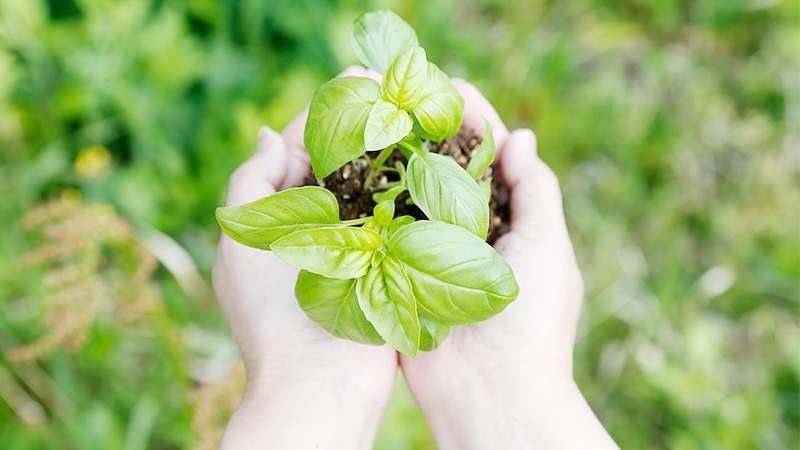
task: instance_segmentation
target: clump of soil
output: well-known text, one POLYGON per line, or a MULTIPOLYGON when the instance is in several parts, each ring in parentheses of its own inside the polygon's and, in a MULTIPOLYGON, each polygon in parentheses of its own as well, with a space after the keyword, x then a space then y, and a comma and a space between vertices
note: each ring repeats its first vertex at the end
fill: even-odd
MULTIPOLYGON (((331 191, 337 198, 340 208, 340 216, 343 221, 371 215, 375 204, 372 195, 378 191, 373 187, 365 191, 362 187, 371 169, 365 159, 360 158, 353 163, 348 163, 319 183, 311 172, 305 177, 304 185, 318 185, 331 191)), ((499 237, 507 232, 509 223, 508 190, 500 172, 493 173, 493 167, 488 167, 478 180, 480 183, 492 176, 492 194, 490 204, 490 224, 487 238, 487 242, 491 244, 499 237)), ((461 128, 457 134, 440 142, 424 141, 432 152, 451 156, 465 169, 480 144, 480 140, 471 129, 461 128)), ((396 216, 410 215, 418 219, 427 219, 422 211, 415 205, 405 205, 409 196, 408 192, 403 192, 396 201, 396 216)), ((396 148, 384 165, 394 168, 395 162, 400 161, 406 164, 405 156, 396 148)), ((399 175, 393 172, 383 172, 375 186, 388 182, 399 180, 399 175)))

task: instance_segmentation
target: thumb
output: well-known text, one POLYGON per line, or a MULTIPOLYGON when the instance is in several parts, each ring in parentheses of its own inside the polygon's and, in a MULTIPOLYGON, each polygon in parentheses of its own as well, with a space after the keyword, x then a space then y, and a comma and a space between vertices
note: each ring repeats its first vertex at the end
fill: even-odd
POLYGON ((287 148, 282 136, 267 126, 263 126, 259 131, 256 151, 250 158, 237 168, 230 178, 226 200, 226 206, 235 206, 251 202, 274 193, 282 185, 287 173, 288 159, 287 148))
POLYGON ((529 129, 519 129, 511 133, 501 154, 500 164, 503 177, 510 190, 511 233, 530 239, 549 241, 555 238, 568 237, 563 210, 561 193, 558 180, 555 174, 537 155, 537 142, 535 134, 529 129))

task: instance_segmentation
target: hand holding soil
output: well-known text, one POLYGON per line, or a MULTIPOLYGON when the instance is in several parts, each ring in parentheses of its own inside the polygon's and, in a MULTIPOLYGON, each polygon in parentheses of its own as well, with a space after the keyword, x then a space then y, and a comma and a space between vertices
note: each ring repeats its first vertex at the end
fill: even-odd
MULTIPOLYGON (((372 443, 383 411, 393 388, 397 367, 397 353, 390 347, 367 346, 334 337, 309 319, 298 306, 294 291, 298 270, 277 258, 273 253, 243 246, 223 234, 213 275, 214 287, 227 321, 243 355, 247 374, 247 389, 242 402, 227 428, 221 448, 263 448, 264 443, 273 443, 275 448, 310 448, 312 442, 336 443, 343 448, 359 448, 362 441, 372 443), (313 433, 302 432, 309 422, 315 424, 313 433)), ((284 189, 299 185, 310 166, 302 144, 302 132, 305 120, 305 111, 280 134, 267 128, 260 131, 256 153, 231 176, 226 202, 228 206, 243 204, 284 189)))

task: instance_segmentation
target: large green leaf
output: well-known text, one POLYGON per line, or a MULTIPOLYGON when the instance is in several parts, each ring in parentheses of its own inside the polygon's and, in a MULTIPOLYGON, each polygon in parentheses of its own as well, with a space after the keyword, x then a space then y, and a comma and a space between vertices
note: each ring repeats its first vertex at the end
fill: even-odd
POLYGON ((500 312, 517 297, 518 287, 511 269, 489 244, 460 227, 438 221, 418 221, 400 229, 388 240, 388 248, 402 264, 412 285, 420 313, 435 322, 446 325, 462 325, 484 320, 500 312))
POLYGON ((319 179, 326 177, 349 161, 356 159, 366 151, 364 138, 366 124, 374 103, 380 99, 380 85, 372 79, 361 77, 342 77, 332 79, 318 88, 311 102, 304 138, 314 172, 319 179))
POLYGON ((420 340, 420 325, 417 314, 416 304, 411 286, 402 266, 392 255, 387 255, 377 267, 370 268, 366 276, 358 280, 358 297, 360 306, 368 320, 372 323, 376 330, 384 340, 397 350, 413 358, 418 352, 420 340))
POLYGON ((374 231, 364 228, 319 228, 308 230, 299 230, 276 241, 271 245, 271 249, 279 258, 292 265, 304 270, 331 278, 344 279, 361 277, 366 273, 375 251, 381 243, 381 236, 374 231))
POLYGON ((477 184, 453 159, 434 153, 429 153, 424 155, 414 154, 409 162, 407 172, 407 180, 409 192, 414 202, 426 215, 429 219, 434 219, 461 226, 478 236, 485 239, 489 224, 489 209, 482 190, 477 184))
POLYGON ((308 317, 336 337, 348 339, 360 343, 375 345, 384 345, 384 341, 366 318, 359 305, 356 287, 358 279, 350 279, 344 280, 329 278, 303 270, 299 273, 295 289, 295 294, 299 304, 308 317))
POLYGON ((472 157, 466 169, 467 173, 474 179, 477 180, 486 169, 493 163, 495 155, 495 148, 492 130, 488 121, 483 117, 484 125, 484 138, 479 148, 472 157))
POLYGON ((447 75, 434 64, 429 62, 427 69, 426 80, 421 99, 413 111, 415 117, 427 135, 423 137, 439 141, 456 134, 461 126, 464 101, 451 82, 447 75))
POLYGON ((356 19, 351 29, 351 43, 359 60, 369 68, 381 74, 385 74, 396 54, 404 47, 409 45, 418 46, 418 40, 413 28, 393 12, 389 10, 379 10, 363 14, 356 19))
POLYGON ((402 110, 413 110, 419 103, 426 86, 427 66, 427 61, 424 49, 416 46, 409 46, 402 49, 395 58, 387 71, 382 84, 382 91, 383 97, 396 103, 402 110))
POLYGON ((309 186, 285 190, 241 206, 216 208, 216 217, 223 231, 234 240, 248 246, 268 250, 273 242, 298 230, 342 225, 339 219, 339 207, 336 199, 330 191, 316 186, 309 186))
POLYGON ((432 321, 420 315, 419 318, 421 332, 420 337, 420 351, 431 351, 437 348, 447 337, 450 330, 450 326, 440 324, 432 321))
POLYGON ((406 111, 398 109, 394 103, 388 102, 382 100, 375 103, 374 106, 369 114, 365 129, 365 146, 367 151, 375 150, 379 150, 395 144, 404 138, 411 130, 413 125, 411 117, 406 111))

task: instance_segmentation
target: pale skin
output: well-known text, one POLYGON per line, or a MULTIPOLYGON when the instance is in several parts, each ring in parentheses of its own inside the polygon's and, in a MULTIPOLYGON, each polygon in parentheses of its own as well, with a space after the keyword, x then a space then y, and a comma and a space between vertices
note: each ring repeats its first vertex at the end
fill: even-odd
MULTIPOLYGON (((305 316, 294 299, 294 284, 298 270, 278 259, 273 253, 245 247, 222 235, 213 280, 219 302, 244 358, 248 382, 243 400, 227 426, 220 449, 279 448, 326 448, 359 449, 372 448, 379 422, 392 391, 399 366, 441 449, 531 448, 576 449, 617 449, 573 382, 572 354, 584 288, 564 219, 557 177, 536 154, 536 137, 529 129, 509 132, 489 103, 474 86, 462 81, 453 82, 465 100, 463 125, 482 134, 484 116, 492 126, 497 148, 496 162, 511 190, 511 231, 494 244, 512 268, 520 286, 519 298, 494 318, 473 325, 453 327, 447 340, 434 352, 422 352, 414 359, 399 354, 389 346, 373 347, 335 338, 305 316)), ((279 134, 265 127, 259 135, 256 153, 231 176, 225 206, 239 205, 300 184, 310 167, 302 139, 307 111, 303 112, 279 134)), ((376 76, 361 68, 350 68, 340 76, 376 76)))

